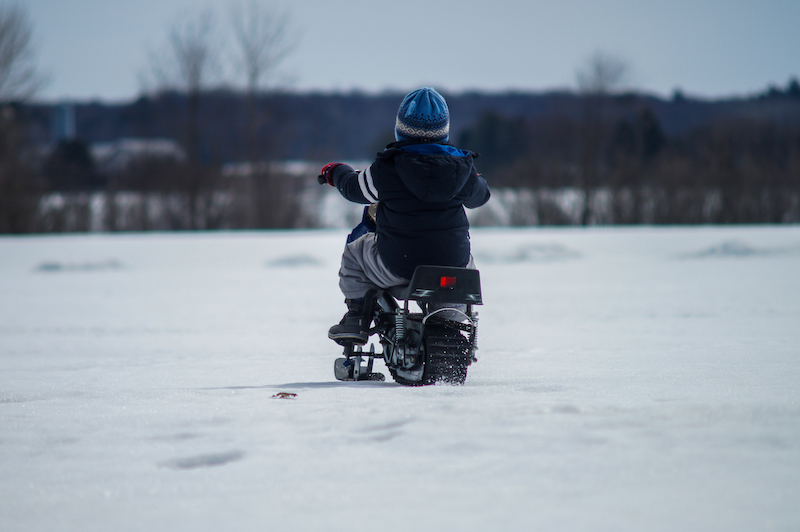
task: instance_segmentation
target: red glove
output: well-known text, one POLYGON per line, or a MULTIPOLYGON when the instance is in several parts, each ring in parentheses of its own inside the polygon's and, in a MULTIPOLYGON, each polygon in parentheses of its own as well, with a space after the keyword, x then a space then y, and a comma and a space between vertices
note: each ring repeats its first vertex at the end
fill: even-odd
POLYGON ((329 163, 322 168, 318 177, 318 181, 321 185, 326 183, 329 185, 334 186, 333 177, 333 172, 335 168, 344 164, 345 163, 329 163))

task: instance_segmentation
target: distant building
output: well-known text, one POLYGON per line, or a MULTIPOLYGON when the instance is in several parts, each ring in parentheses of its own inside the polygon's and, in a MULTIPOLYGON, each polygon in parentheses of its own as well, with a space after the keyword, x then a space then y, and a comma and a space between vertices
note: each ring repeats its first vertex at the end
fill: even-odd
POLYGON ((51 139, 54 144, 63 141, 73 140, 76 136, 75 108, 74 104, 68 103, 63 103, 53 107, 53 119, 51 123, 51 139))
POLYGON ((125 168, 132 162, 138 159, 148 158, 169 159, 182 162, 186 158, 185 153, 175 140, 159 138, 153 139, 131 138, 123 138, 114 141, 95 143, 91 145, 91 153, 97 169, 102 173, 118 171, 125 168))

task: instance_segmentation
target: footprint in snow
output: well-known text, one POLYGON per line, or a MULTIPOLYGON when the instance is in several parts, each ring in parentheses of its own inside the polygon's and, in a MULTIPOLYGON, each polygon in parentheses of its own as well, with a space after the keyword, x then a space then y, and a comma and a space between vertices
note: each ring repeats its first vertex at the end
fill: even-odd
POLYGON ((240 451, 232 451, 230 452, 205 454, 182 458, 178 458, 165 462, 163 466, 174 469, 181 470, 187 470, 208 467, 213 467, 222 465, 240 460, 244 457, 244 453, 240 451))

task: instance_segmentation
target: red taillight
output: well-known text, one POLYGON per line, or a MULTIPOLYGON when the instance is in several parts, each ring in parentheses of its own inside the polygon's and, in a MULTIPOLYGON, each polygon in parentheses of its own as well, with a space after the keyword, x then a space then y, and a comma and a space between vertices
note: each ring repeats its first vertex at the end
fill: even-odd
POLYGON ((443 288, 451 288, 455 286, 456 284, 456 277, 455 277, 444 276, 440 277, 440 287, 443 288))

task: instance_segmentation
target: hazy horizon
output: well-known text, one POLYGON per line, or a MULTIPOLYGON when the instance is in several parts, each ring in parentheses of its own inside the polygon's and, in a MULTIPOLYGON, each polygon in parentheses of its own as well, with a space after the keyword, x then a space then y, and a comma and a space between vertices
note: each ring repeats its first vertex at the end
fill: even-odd
MULTIPOLYGON (((679 89, 689 96, 712 98, 750 95, 773 85, 783 87, 800 72, 796 51, 800 46, 800 33, 795 30, 800 17, 800 3, 783 0, 765 3, 748 0, 694 2, 678 0, 665 5, 616 0, 600 4, 583 0, 571 0, 554 5, 522 4, 508 0, 446 2, 407 1, 401 5, 347 0, 334 5, 320 0, 298 0, 291 3, 266 3, 290 14, 289 30, 297 45, 269 82, 269 86, 301 91, 381 93, 388 90, 405 91, 420 85, 432 85, 445 92, 502 92, 512 90, 531 92, 576 88, 576 72, 596 50, 621 58, 630 68, 624 87, 665 96, 679 89)), ((122 101, 135 99, 142 91, 141 76, 149 70, 148 52, 164 48, 169 29, 177 20, 210 8, 215 12, 218 47, 227 83, 234 86, 243 84, 232 67, 232 51, 225 44, 230 22, 230 0, 212 0, 199 4, 190 0, 145 0, 135 3, 93 0, 27 0, 23 5, 32 24, 39 67, 50 81, 37 96, 37 101, 84 100, 122 101)))

